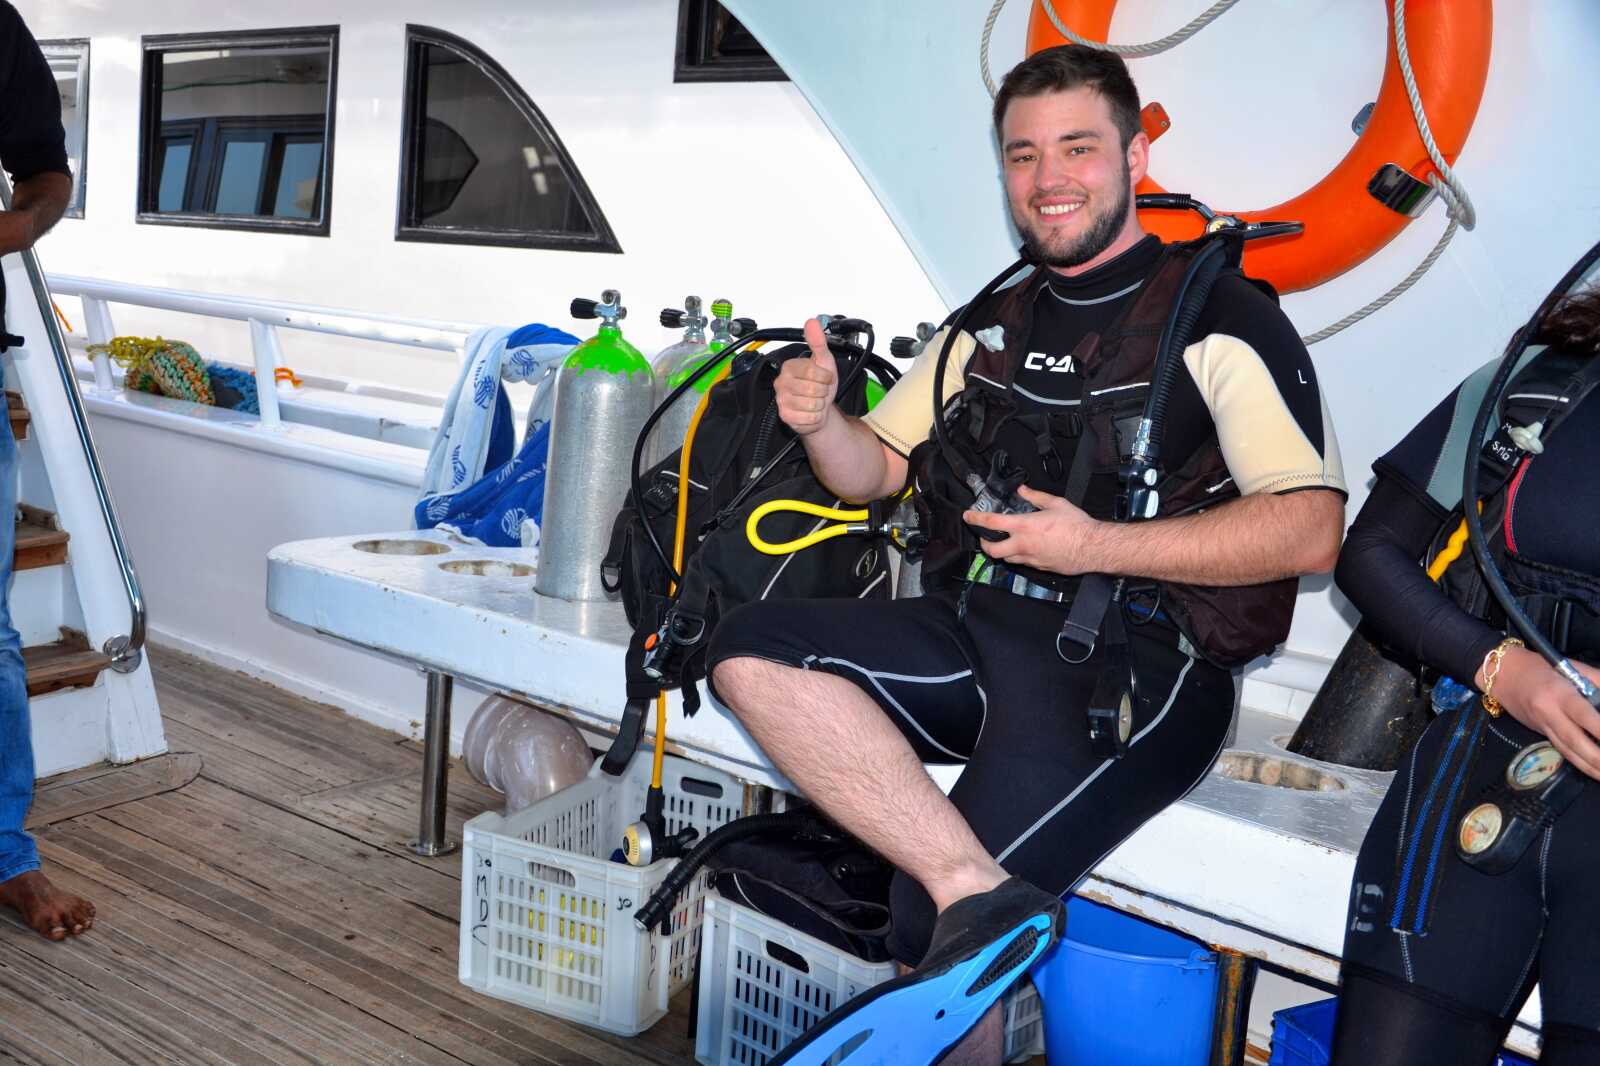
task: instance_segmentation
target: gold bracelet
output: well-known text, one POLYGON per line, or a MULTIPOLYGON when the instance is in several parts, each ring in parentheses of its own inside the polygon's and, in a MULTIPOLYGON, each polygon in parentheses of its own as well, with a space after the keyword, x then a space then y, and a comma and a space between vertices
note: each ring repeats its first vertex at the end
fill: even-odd
POLYGON ((1492 694, 1492 689, 1500 671, 1505 654, 1513 647, 1526 647, 1521 639, 1511 637, 1504 640, 1486 655, 1483 666, 1484 680, 1481 702, 1485 711, 1493 718, 1499 717, 1503 712, 1503 705, 1492 694))

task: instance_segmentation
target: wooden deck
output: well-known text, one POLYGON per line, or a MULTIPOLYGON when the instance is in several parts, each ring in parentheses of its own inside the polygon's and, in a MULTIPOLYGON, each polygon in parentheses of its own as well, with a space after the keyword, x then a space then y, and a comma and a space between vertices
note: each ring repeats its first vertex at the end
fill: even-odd
MULTIPOLYGON (((471 992, 456 980, 460 856, 421 860, 403 846, 416 832, 421 747, 325 707, 170 651, 151 651, 171 755, 131 767, 82 771, 42 783, 30 818, 49 877, 93 900, 99 913, 92 932, 62 944, 46 942, 7 914, 0 917, 0 1062, 64 1064, 134 1063, 277 1064, 674 1064, 692 1061, 684 993, 672 1014, 640 1038, 625 1039, 563 1022, 471 992)), ((495 805, 495 796, 453 765, 448 820, 455 839, 464 820, 495 805)))

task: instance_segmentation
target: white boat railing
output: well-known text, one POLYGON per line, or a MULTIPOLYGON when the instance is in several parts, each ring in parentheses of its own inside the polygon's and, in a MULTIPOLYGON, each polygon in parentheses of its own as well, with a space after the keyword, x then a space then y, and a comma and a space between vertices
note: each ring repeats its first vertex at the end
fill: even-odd
MULTIPOLYGON (((283 328, 448 352, 462 360, 467 337, 480 326, 471 323, 409 318, 373 313, 146 286, 70 275, 50 274, 46 279, 52 293, 81 298, 89 344, 106 344, 117 334, 109 305, 115 303, 248 323, 260 405, 260 423, 263 429, 276 429, 282 423, 275 376, 283 361, 278 329, 283 328)), ((110 358, 102 352, 92 358, 96 386, 109 391, 113 386, 110 358)))

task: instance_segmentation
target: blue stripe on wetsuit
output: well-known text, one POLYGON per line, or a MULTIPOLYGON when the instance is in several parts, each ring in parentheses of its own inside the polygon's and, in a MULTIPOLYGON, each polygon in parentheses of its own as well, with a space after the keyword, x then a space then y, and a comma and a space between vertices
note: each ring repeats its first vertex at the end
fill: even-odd
POLYGON ((1442 809, 1427 869, 1420 893, 1416 919, 1413 925, 1413 932, 1424 932, 1427 907, 1449 821, 1449 814, 1454 810, 1455 802, 1472 762, 1470 754, 1477 744, 1483 730, 1484 716, 1479 715, 1472 735, 1467 744, 1466 753, 1462 759, 1448 797, 1442 809))
POLYGON ((1390 926, 1397 929, 1401 927, 1403 911, 1422 838, 1434 800, 1455 752, 1466 732, 1466 723, 1461 721, 1453 732, 1450 742, 1437 767, 1417 820, 1401 871, 1390 926))

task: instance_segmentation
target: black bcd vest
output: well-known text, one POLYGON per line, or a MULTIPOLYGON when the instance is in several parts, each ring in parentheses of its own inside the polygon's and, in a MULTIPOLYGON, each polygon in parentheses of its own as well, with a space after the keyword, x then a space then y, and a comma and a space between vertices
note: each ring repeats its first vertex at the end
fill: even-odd
MULTIPOLYGON (((1102 335, 1087 334, 1071 354, 1084 379, 1084 401, 1074 410, 1044 413, 1025 408, 1011 389, 1031 332, 1035 302, 1049 275, 1043 270, 996 294, 969 317, 973 333, 993 339, 992 326, 1001 327, 998 347, 979 342, 965 368, 965 388, 946 404, 947 435, 969 467, 990 471, 997 460, 996 438, 1035 441, 1043 468, 1055 475, 1051 454, 1070 484, 1084 486, 1075 502, 1098 520, 1114 519, 1118 465, 1131 451, 1134 432, 1146 406, 1162 333, 1190 264, 1203 241, 1169 244, 1138 294, 1102 335), (1087 464, 1086 470, 1070 471, 1073 464, 1087 464)), ((1208 661, 1229 669, 1275 649, 1287 636, 1297 589, 1296 578, 1240 586, 1198 586, 1175 582, 1148 582, 1146 592, 1208 661)), ((930 586, 957 578, 979 544, 960 516, 975 498, 944 457, 935 439, 914 450, 910 463, 916 482, 920 522, 928 537, 923 553, 923 581, 930 586)), ((1166 457, 1158 518, 1187 514, 1238 497, 1214 431, 1191 455, 1166 457)), ((1070 591, 1078 579, 1024 568, 1020 571, 1039 584, 1070 591)))
MULTIPOLYGON (((1583 356, 1548 349, 1532 352, 1510 381, 1491 432, 1479 451, 1481 519, 1488 551, 1520 607, 1563 654, 1593 662, 1600 657, 1600 576, 1537 562, 1514 551, 1506 540, 1506 514, 1519 471, 1538 460, 1538 453, 1521 446, 1526 437, 1512 431, 1540 424, 1539 440, 1546 443, 1558 432, 1563 421, 1582 403, 1600 403, 1600 356, 1583 356)), ((1470 546, 1465 546, 1440 577, 1440 586, 1460 608, 1498 628, 1506 627, 1505 614, 1488 589, 1470 546)), ((1441 527, 1423 562, 1426 566, 1450 549, 1450 539, 1460 527, 1464 510, 1459 502, 1441 527)), ((1463 402, 1459 395, 1452 430, 1469 432, 1476 404, 1463 402)), ((1465 453, 1448 454, 1448 439, 1437 464, 1445 476, 1459 470, 1465 453)))

